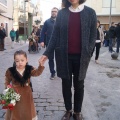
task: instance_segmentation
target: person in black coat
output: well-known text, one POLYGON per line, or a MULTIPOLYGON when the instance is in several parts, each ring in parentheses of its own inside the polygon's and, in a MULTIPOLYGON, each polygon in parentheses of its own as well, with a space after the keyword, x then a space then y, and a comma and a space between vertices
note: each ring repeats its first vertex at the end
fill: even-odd
POLYGON ((57 71, 57 76, 61 78, 62 80, 62 92, 64 100, 66 111, 61 120, 69 120, 72 115, 72 110, 74 110, 73 112, 73 116, 74 120, 82 120, 81 113, 82 104, 84 95, 84 81, 88 67, 91 57, 92 52, 95 45, 96 37, 97 33, 96 26, 97 20, 95 11, 91 8, 84 5, 85 0, 64 0, 63 7, 63 9, 59 10, 51 37, 46 50, 43 54, 43 55, 40 59, 40 63, 44 64, 46 60, 50 57, 53 51, 55 50, 56 65, 57 71), (73 95, 71 89, 72 89, 72 84, 74 88, 74 92, 73 95), (73 96, 74 96, 74 102, 72 102, 72 96, 73 96), (71 104, 74 103, 73 105, 71 104))
POLYGON ((113 48, 113 44, 115 37, 115 24, 116 23, 112 22, 111 27, 109 29, 109 52, 112 52, 110 53, 114 52, 113 48))
POLYGON ((116 52, 119 53, 120 41, 120 24, 119 22, 115 30, 115 34, 117 39, 117 47, 116 52))
POLYGON ((3 32, 3 28, 4 27, 0 26, 0 51, 4 51, 4 39, 6 36, 7 35, 3 32))
POLYGON ((16 33, 16 42, 19 42, 19 30, 17 28, 16 33))

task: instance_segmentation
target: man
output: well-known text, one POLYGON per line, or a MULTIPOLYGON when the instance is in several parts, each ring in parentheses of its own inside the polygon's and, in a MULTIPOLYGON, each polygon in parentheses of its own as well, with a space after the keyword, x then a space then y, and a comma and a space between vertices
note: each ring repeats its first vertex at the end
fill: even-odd
POLYGON ((120 43, 120 21, 117 25, 116 30, 115 28, 115 33, 117 40, 117 47, 116 52, 119 53, 120 43))
POLYGON ((16 42, 19 42, 19 30, 17 28, 16 33, 16 42))
POLYGON ((97 20, 95 11, 91 8, 84 6, 84 2, 87 0, 63 0, 64 4, 63 2, 64 7, 59 12, 57 16, 52 35, 48 46, 42 57, 40 58, 40 62, 43 64, 49 57, 54 50, 55 50, 56 64, 57 70, 57 74, 62 80, 62 89, 63 95, 66 111, 62 118, 62 120, 69 120, 72 115, 72 111, 73 109, 73 116, 74 120, 82 120, 81 111, 84 94, 84 80, 86 76, 87 69, 90 61, 92 52, 95 45, 95 42, 97 38, 96 35, 97 31, 96 30, 97 20), (72 109, 72 93, 71 91, 72 85, 73 82, 74 92, 74 108, 72 109))
MULTIPOLYGON (((4 27, 4 24, 2 23, 1 22, 2 30, 5 34, 5 36, 6 38, 6 31, 4 27)), ((5 38, 3 40, 4 40, 3 43, 3 49, 6 50, 5 47, 5 38)))
MULTIPOLYGON (((54 25, 57 15, 58 11, 58 8, 54 7, 51 12, 51 18, 50 18, 47 20, 46 20, 42 29, 41 34, 40 40, 42 48, 45 44, 46 46, 47 47, 49 43, 49 39, 50 40, 54 25)), ((50 54, 52 55, 48 58, 49 60, 49 66, 50 72, 51 74, 50 79, 53 80, 55 76, 54 63, 54 51, 50 54)))
POLYGON ((112 52, 110 53, 114 52, 113 47, 113 43, 115 40, 115 24, 116 23, 112 22, 111 27, 109 29, 109 52, 112 52))
POLYGON ((16 35, 16 31, 15 33, 14 28, 12 28, 12 30, 10 32, 11 41, 12 41, 11 47, 13 50, 14 46, 14 42, 16 35))
POLYGON ((3 29, 1 25, 0 27, 0 51, 4 51, 4 39, 6 35, 3 31, 3 29))

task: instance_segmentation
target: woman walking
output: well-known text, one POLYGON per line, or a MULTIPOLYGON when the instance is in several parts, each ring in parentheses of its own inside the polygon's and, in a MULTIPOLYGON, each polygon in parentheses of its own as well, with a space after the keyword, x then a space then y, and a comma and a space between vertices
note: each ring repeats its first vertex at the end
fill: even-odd
POLYGON ((95 62, 98 64, 99 63, 98 60, 101 46, 102 42, 103 44, 104 38, 104 34, 102 29, 100 25, 100 21, 98 19, 97 22, 97 36, 95 46, 93 50, 93 53, 96 47, 95 60, 95 62))
POLYGON ((61 78, 62 80, 62 91, 65 105, 66 111, 62 118, 62 120, 69 120, 72 115, 72 109, 73 111, 73 116, 74 120, 82 120, 81 113, 82 104, 83 100, 84 92, 84 81, 89 63, 91 58, 91 54, 95 44, 96 36, 96 14, 94 10, 84 5, 85 0, 63 0, 63 4, 61 5, 64 5, 62 10, 60 10, 57 16, 53 31, 48 45, 46 50, 40 60, 42 64, 50 57, 52 52, 55 50, 56 63, 57 71, 57 76, 61 78), (72 108, 72 93, 71 91, 72 85, 73 82, 74 90, 74 108, 72 108))

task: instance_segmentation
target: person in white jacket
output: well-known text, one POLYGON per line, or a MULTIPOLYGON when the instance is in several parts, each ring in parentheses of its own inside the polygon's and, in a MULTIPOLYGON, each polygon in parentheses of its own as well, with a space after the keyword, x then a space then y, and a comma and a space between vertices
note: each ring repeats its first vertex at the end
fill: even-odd
POLYGON ((95 46, 93 50, 93 53, 96 47, 95 60, 95 61, 98 65, 99 61, 98 63, 99 54, 101 46, 102 42, 103 44, 104 38, 104 34, 102 29, 100 25, 100 21, 98 19, 97 22, 97 36, 95 46))

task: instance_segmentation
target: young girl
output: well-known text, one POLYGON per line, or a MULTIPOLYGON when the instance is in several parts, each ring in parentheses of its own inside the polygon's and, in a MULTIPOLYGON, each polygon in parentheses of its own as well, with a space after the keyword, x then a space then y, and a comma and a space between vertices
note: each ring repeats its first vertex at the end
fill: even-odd
POLYGON ((20 99, 21 100, 17 102, 13 110, 9 110, 9 108, 6 113, 5 120, 37 120, 36 110, 35 109, 32 93, 31 88, 29 84, 30 84, 30 77, 33 76, 38 76, 43 72, 44 66, 41 65, 41 63, 39 63, 39 66, 36 70, 33 66, 27 65, 27 56, 25 52, 21 50, 17 51, 16 51, 14 55, 14 60, 16 64, 16 66, 8 68, 8 70, 6 72, 5 87, 7 87, 7 85, 12 84, 15 89, 15 91, 16 89, 21 96, 20 99))

